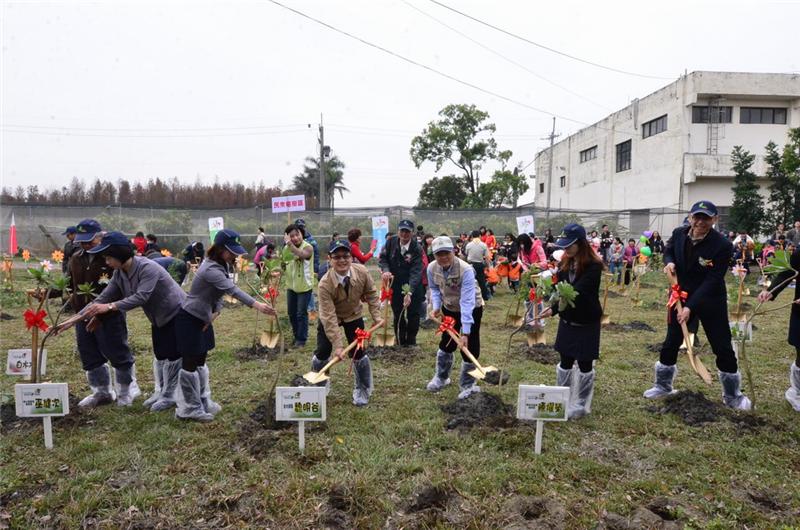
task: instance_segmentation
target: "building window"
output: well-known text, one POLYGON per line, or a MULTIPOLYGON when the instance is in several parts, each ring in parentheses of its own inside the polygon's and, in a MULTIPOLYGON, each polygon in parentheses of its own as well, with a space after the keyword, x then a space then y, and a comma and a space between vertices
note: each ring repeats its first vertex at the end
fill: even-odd
POLYGON ((642 139, 658 134, 667 130, 667 114, 660 117, 645 123, 642 126, 642 139))
POLYGON ((580 164, 597 158, 597 145, 589 148, 579 152, 579 156, 580 164))
POLYGON ((740 107, 740 123, 745 124, 787 124, 787 108, 773 108, 751 107, 740 107))
POLYGON ((561 176, 560 179, 560 187, 563 188, 566 186, 566 176, 561 176))
POLYGON ((733 107, 729 106, 710 107, 708 106, 692 106, 692 123, 696 123, 705 124, 710 122, 713 123, 732 123, 732 111, 733 107))
POLYGON ((632 141, 629 140, 616 145, 616 172, 628 170, 631 168, 631 155, 632 141))

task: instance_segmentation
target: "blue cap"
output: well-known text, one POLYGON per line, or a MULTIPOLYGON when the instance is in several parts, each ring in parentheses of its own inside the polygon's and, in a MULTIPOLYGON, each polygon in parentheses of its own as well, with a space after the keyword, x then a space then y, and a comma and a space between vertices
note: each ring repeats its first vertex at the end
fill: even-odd
POLYGON ((333 254, 337 250, 341 249, 345 249, 349 252, 351 251, 351 247, 349 241, 341 239, 338 239, 331 242, 330 244, 328 253, 333 254))
POLYGON ((564 248, 568 247, 573 244, 579 239, 586 239, 586 232, 584 228, 578 224, 572 223, 564 227, 555 244, 557 247, 564 248))
POLYGON ((415 227, 413 222, 409 220, 404 219, 399 222, 398 226, 398 230, 406 230, 413 231, 415 227))
POLYGON ((714 204, 709 201, 699 201, 692 206, 690 210, 690 216, 698 213, 711 217, 715 217, 718 213, 717 208, 714 204))
POLYGON ((222 245, 229 251, 234 254, 239 255, 247 254, 247 252, 241 244, 239 235, 236 231, 228 229, 223 229, 216 233, 214 240, 214 245, 222 245))
POLYGON ((73 234, 77 232, 76 227, 74 226, 67 226, 65 230, 61 235, 73 234))
POLYGON ((294 224, 299 227, 305 227, 306 225, 305 219, 299 218, 297 219, 296 219, 294 224))
POLYGON ((75 242, 90 242, 95 238, 96 234, 102 231, 101 225, 95 219, 84 219, 77 224, 76 230, 77 234, 75 238, 75 242))
POLYGON ((100 244, 88 250, 88 253, 96 254, 102 252, 112 246, 130 246, 130 241, 127 236, 126 236, 120 232, 112 231, 104 234, 100 244))

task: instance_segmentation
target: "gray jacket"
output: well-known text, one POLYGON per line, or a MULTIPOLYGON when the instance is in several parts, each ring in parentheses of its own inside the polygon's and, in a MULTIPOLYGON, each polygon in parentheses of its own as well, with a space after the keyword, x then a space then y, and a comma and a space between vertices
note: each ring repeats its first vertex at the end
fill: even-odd
POLYGON ((107 303, 114 302, 119 311, 126 312, 136 308, 141 307, 150 322, 157 327, 161 327, 168 323, 178 312, 186 297, 185 293, 165 269, 158 264, 146 258, 134 256, 130 273, 125 273, 122 269, 115 270, 107 286, 95 300, 96 303, 107 303))
POLYGON ((237 287, 226 268, 212 260, 206 259, 201 264, 192 282, 189 294, 183 302, 181 307, 188 313, 207 323, 211 321, 213 312, 219 312, 222 308, 222 295, 229 294, 248 307, 252 307, 255 301, 252 297, 237 287))

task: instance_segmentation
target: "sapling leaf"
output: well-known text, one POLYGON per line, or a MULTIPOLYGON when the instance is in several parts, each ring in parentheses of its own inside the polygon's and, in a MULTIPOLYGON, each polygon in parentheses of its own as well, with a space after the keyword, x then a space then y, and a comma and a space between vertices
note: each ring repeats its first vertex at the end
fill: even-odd
POLYGON ((49 285, 51 289, 64 292, 68 290, 69 281, 67 277, 61 276, 62 277, 55 278, 50 280, 49 285))
POLYGON ((777 250, 774 255, 769 258, 769 263, 763 269, 764 273, 769 274, 777 274, 792 269, 790 264, 788 251, 782 250, 777 250))
POLYGON ((563 311, 569 307, 576 307, 574 302, 578 294, 578 293, 571 284, 563 281, 556 284, 551 300, 558 303, 558 310, 563 311))

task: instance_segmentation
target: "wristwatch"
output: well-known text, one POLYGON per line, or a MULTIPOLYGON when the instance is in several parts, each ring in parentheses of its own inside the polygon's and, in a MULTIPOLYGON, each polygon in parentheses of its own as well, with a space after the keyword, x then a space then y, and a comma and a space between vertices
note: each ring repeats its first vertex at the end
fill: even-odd
POLYGON ((108 303, 108 307, 109 311, 116 311, 116 307, 114 303, 113 302, 109 304, 108 303))

